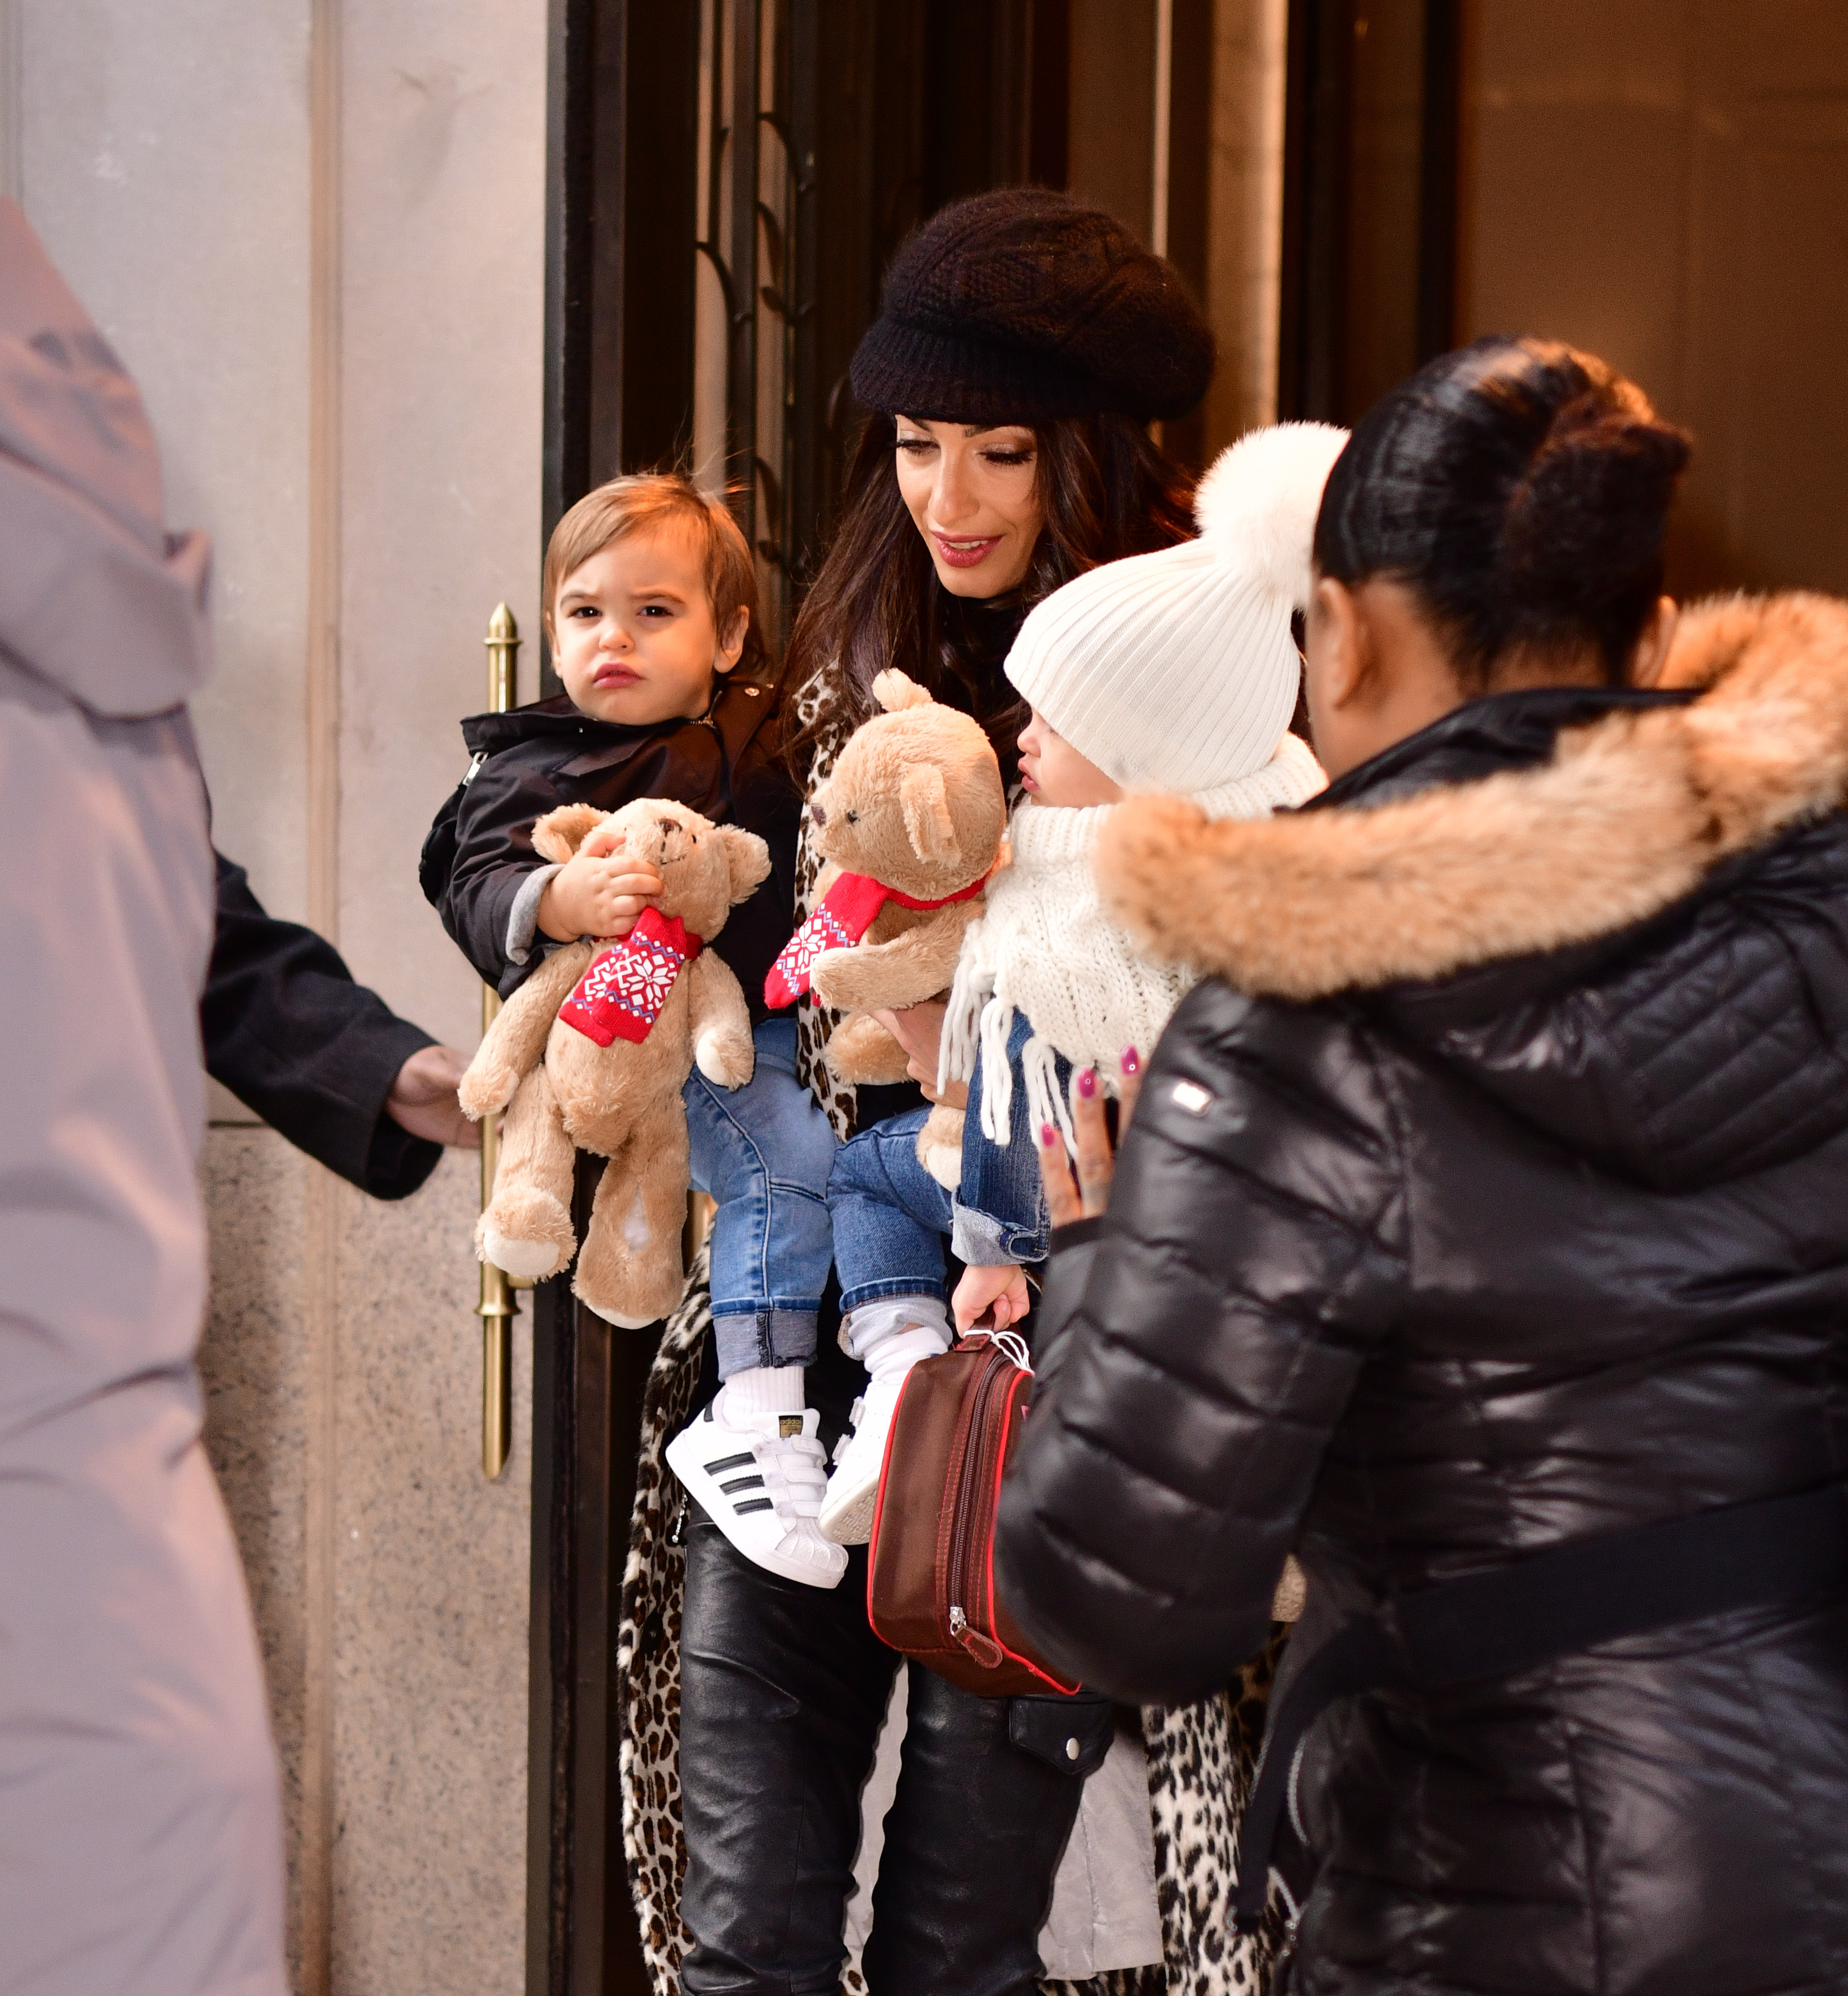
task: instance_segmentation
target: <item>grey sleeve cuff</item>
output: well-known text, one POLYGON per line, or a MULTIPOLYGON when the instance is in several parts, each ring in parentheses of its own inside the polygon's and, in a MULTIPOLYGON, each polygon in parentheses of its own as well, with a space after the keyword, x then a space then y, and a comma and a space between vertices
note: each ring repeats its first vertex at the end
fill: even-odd
POLYGON ((952 1252, 966 1265, 991 1267, 1016 1264, 1021 1258, 1010 1249, 1006 1237, 1012 1231, 998 1220, 962 1204, 959 1200, 953 1203, 952 1252))
POLYGON ((520 886, 511 908, 505 941, 507 957, 514 964, 524 965, 529 961, 538 932, 538 914, 540 900, 551 879, 562 870, 560 865, 553 863, 541 866, 527 875, 520 886))

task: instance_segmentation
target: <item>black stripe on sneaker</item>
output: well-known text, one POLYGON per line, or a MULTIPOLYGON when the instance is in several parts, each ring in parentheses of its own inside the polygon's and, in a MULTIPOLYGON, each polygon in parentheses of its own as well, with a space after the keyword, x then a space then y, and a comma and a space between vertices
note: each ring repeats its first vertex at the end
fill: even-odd
POLYGON ((720 1487, 723 1493, 729 1495, 745 1489, 764 1488, 764 1480, 761 1475, 752 1475, 737 1478, 721 1484, 720 1487))
POLYGON ((734 1505, 734 1512, 740 1516, 757 1512, 774 1510, 775 1506, 767 1497, 738 1502, 734 1505))
POLYGON ((749 1466, 755 1467, 755 1458, 752 1453, 747 1451, 707 1463, 704 1467, 707 1473, 716 1476, 726 1471, 749 1466))

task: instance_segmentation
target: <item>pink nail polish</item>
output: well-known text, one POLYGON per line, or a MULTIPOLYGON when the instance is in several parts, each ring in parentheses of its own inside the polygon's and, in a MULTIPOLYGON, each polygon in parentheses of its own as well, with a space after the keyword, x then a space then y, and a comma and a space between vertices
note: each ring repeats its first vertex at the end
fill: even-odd
POLYGON ((1141 1064, 1137 1049, 1132 1045, 1125 1048, 1122 1055, 1120 1062, 1122 1071, 1125 1075, 1135 1075, 1139 1073, 1141 1064))
POLYGON ((1039 1137, 1042 1147, 1049 1150, 1055 1147, 1058 1140, 1058 1133, 1051 1124, 1043 1124, 1040 1127, 1039 1137))
POLYGON ((1094 1096, 1097 1092, 1097 1078, 1094 1069, 1087 1068, 1080 1072, 1077 1079, 1077 1093, 1082 1097, 1087 1100, 1094 1096))

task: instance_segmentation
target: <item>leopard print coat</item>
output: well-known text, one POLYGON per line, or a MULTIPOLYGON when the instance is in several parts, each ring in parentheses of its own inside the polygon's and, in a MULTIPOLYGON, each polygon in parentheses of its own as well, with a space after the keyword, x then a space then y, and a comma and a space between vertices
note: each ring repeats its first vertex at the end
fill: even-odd
MULTIPOLYGON (((624 1851, 646 1958, 658 1996, 676 1996, 682 1956, 692 1943, 678 1915, 685 1862, 678 1781, 679 1660, 684 1557, 679 1541, 682 1495, 662 1457, 666 1443, 692 1413, 711 1313, 705 1251, 692 1268, 682 1307, 667 1326, 644 1392, 635 1497, 623 1588, 617 1667, 622 1692, 620 1760, 624 1851)), ((1080 1983, 1045 1981, 1047 1996, 1268 1996, 1272 1965, 1286 1930, 1283 1910, 1274 1902, 1265 1932, 1247 1939, 1235 1934, 1231 1915, 1236 1830, 1256 1760, 1280 1638, 1225 1692, 1188 1707, 1142 1709, 1164 1957, 1162 1966, 1102 1975, 1080 1983)), ((843 1140, 854 1129, 854 1090, 833 1081, 820 1058, 837 1017, 805 999, 799 1017, 799 1066, 843 1140)), ((805 805, 799 855, 797 920, 809 912, 819 862, 809 846, 805 805)), ((811 788, 831 765, 840 738, 824 741, 811 773, 811 788)), ((852 1967, 843 1974, 843 1996, 866 1996, 866 1984, 852 1967)), ((797 703, 805 725, 815 710, 812 685, 797 703)))

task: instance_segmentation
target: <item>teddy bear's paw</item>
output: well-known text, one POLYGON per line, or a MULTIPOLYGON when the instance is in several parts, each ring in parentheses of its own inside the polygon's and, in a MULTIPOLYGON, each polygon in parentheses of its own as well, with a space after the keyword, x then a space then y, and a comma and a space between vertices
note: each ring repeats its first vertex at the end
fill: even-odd
POLYGON ((562 1258, 550 1244, 527 1242, 510 1239, 490 1228, 483 1230, 478 1247, 479 1258, 515 1280, 530 1282, 546 1279, 562 1271, 569 1257, 562 1258))
POLYGON ((669 1312, 644 1316, 626 1314, 613 1308, 600 1306, 580 1295, 579 1299, 592 1314, 615 1327, 623 1329, 641 1329, 658 1321, 669 1312))
POLYGON ((849 1086, 884 1085, 905 1081, 909 1075, 909 1058, 898 1041, 876 1020, 863 1013, 845 1022, 831 1035, 824 1048, 824 1062, 836 1079, 849 1086))
POLYGON ((540 1281, 559 1273, 568 1265, 576 1246, 568 1216, 555 1198, 530 1186, 499 1192, 477 1224, 476 1242, 479 1258, 519 1281, 540 1281))
POLYGON ((572 1285, 575 1294, 593 1314, 613 1326, 626 1329, 641 1328, 668 1318, 679 1305, 684 1290, 684 1279, 675 1270, 667 1268, 638 1276, 631 1270, 627 1280, 614 1282, 581 1265, 572 1285))
POLYGON ((915 1149, 919 1161, 936 1182, 953 1192, 960 1186, 962 1171, 962 1134, 964 1118, 960 1112, 937 1106, 919 1133, 915 1149))
POLYGON ((732 1027, 712 1027, 701 1033, 696 1041, 695 1058, 700 1073, 716 1085, 732 1089, 749 1083, 754 1072, 754 1046, 750 1036, 732 1027))
POLYGON ((478 1122, 507 1108, 517 1090, 520 1077, 500 1062, 492 1062, 471 1063, 458 1086, 458 1099, 465 1115, 478 1122))
POLYGON ((816 997, 832 1009, 847 1010, 866 1009, 857 999, 848 995, 851 989, 864 980, 861 965, 855 961, 857 952, 844 948, 826 951, 816 958, 810 969, 811 988, 816 997))

